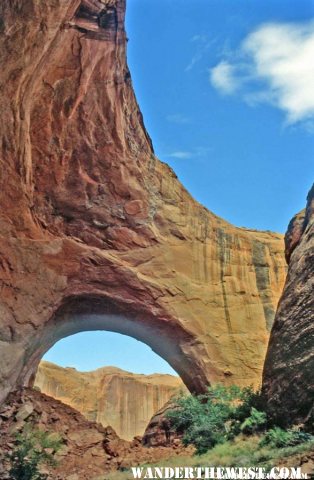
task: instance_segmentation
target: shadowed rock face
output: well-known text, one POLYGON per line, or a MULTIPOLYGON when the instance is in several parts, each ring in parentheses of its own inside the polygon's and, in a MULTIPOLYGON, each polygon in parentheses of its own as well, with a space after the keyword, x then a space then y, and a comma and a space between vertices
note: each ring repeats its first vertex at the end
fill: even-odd
POLYGON ((53 397, 71 406, 82 413, 89 420, 98 422, 105 426, 110 425, 122 439, 131 440, 136 436, 142 436, 151 417, 175 394, 184 387, 179 377, 159 374, 147 375, 134 374, 114 367, 105 367, 89 372, 80 372, 73 368, 63 368, 46 361, 42 361, 39 366, 35 381, 35 386, 39 387, 42 393, 53 397))
POLYGON ((295 423, 306 423, 309 429, 314 430, 314 382, 313 378, 314 366, 314 228, 314 184, 308 196, 306 210, 295 216, 290 223, 286 236, 286 255, 289 262, 288 276, 275 318, 264 368, 263 389, 268 401, 271 412, 284 424, 295 423))
POLYGON ((175 398, 172 398, 156 412, 153 416, 149 421, 146 427, 144 434, 142 438, 142 444, 147 447, 168 446, 174 445, 178 445, 182 444, 182 439, 183 433, 176 432, 176 431, 171 425, 171 423, 167 417, 167 413, 172 410, 178 408, 175 402, 175 398))
POLYGON ((146 343, 176 370, 190 390, 202 392, 210 381, 244 384, 259 384, 271 322, 285 278, 282 235, 234 227, 195 202, 182 186, 171 169, 156 158, 136 101, 126 60, 126 38, 124 28, 125 1, 121 0, 32 0, 0 2, 0 54, 1 58, 0 137, 1 178, 0 193, 0 279, 1 283, 0 324, 0 402, 16 386, 30 383, 33 378, 42 355, 59 339, 80 331, 106 329, 130 335, 146 343))

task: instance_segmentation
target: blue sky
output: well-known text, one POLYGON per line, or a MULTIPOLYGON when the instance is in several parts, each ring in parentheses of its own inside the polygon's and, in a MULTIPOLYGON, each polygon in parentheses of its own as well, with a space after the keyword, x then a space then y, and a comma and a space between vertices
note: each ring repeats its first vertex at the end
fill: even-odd
POLYGON ((76 368, 81 371, 90 371, 103 366, 115 366, 127 371, 149 374, 152 373, 168 373, 176 375, 168 363, 156 354, 145 344, 127 336, 112 332, 98 331, 90 332, 83 332, 63 339, 56 343, 54 347, 49 350, 45 356, 44 359, 65 367, 68 366, 76 368))
MULTIPOLYGON (((313 181, 314 163, 314 0, 192 0, 127 0, 128 61, 136 94, 157 156, 173 168, 182 182, 197 200, 220 216, 239 226, 284 232, 291 217, 304 206, 307 193, 313 181)), ((164 361, 152 353, 148 347, 128 337, 106 332, 89 332, 64 339, 49 352, 46 358, 62 365, 70 365, 86 371, 104 365, 115 365, 137 373, 166 372, 171 370, 164 361)))
MULTIPOLYGON (((191 3, 183 0, 128 0, 127 29, 130 40, 128 46, 128 60, 137 97, 157 155, 173 167, 179 178, 195 198, 217 214, 237 225, 284 232, 292 215, 304 207, 305 199, 313 178, 314 129, 313 124, 314 107, 313 102, 314 69, 312 60, 314 51, 313 45, 306 58, 313 66, 307 81, 311 86, 312 115, 289 124, 287 111, 267 101, 258 101, 258 93, 271 93, 266 80, 257 76, 233 94, 227 94, 211 83, 211 70, 223 62, 240 67, 247 62, 249 71, 253 61, 241 50, 241 46, 248 37, 266 23, 291 26, 308 24, 314 16, 314 1, 305 0, 269 0, 265 2, 258 0, 195 0, 191 3)), ((283 52, 287 47, 287 36, 279 36, 283 52)), ((296 44, 297 52, 291 51, 288 60, 292 62, 300 49, 296 44)), ((314 28, 312 23, 311 30, 313 40, 314 28)), ((261 38, 260 50, 264 44, 261 38)))

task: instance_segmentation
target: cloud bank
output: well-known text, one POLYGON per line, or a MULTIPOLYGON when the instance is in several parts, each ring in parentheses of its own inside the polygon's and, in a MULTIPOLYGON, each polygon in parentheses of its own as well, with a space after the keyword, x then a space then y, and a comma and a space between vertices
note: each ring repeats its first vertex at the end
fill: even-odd
POLYGON ((294 123, 306 120, 314 120, 314 21, 303 23, 271 23, 262 25, 246 37, 235 56, 236 60, 224 59, 210 70, 210 82, 220 93, 227 95, 238 94, 251 105, 264 102, 270 103, 284 112, 289 123, 294 123))

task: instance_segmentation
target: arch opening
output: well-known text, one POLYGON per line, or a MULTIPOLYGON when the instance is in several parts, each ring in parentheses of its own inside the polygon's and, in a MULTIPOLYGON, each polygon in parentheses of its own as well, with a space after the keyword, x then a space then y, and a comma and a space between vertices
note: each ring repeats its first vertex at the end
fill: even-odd
POLYGON ((158 317, 153 315, 148 318, 147 314, 132 312, 118 307, 109 300, 102 297, 88 296, 70 297, 57 311, 37 335, 32 337, 26 351, 25 363, 21 374, 22 384, 26 386, 33 385, 35 377, 40 361, 49 350, 61 339, 86 331, 107 331, 129 336, 147 345, 155 353, 167 362, 178 375, 189 391, 199 393, 204 392, 204 385, 209 383, 204 377, 202 366, 194 354, 195 350, 195 338, 191 333, 167 319, 158 317))
POLYGON ((44 356, 42 361, 49 362, 56 364, 63 368, 72 368, 82 372, 89 372, 94 371, 105 366, 112 366, 125 371, 140 375, 149 375, 158 374, 175 376, 179 378, 177 373, 173 369, 166 361, 154 352, 145 344, 127 335, 105 330, 98 330, 96 331, 84 331, 59 340, 44 356))
POLYGON ((131 337, 106 331, 82 332, 63 339, 58 342, 49 350, 40 363, 36 374, 33 386, 44 394, 56 399, 80 412, 88 420, 102 424, 105 428, 109 426, 113 428, 120 438, 131 442, 134 437, 142 437, 153 416, 163 408, 175 396, 186 389, 181 379, 171 367, 160 357, 144 344, 135 340, 131 337))

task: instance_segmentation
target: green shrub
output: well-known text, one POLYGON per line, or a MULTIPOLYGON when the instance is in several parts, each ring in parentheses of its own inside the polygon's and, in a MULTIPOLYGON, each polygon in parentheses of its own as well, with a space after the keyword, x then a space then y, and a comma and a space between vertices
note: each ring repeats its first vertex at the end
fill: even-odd
POLYGON ((251 386, 240 389, 239 399, 240 401, 237 406, 236 410, 234 414, 234 418, 242 422, 251 415, 251 411, 252 407, 260 411, 264 411, 266 406, 263 398, 260 391, 254 391, 252 387, 251 386))
POLYGON ((246 418, 242 424, 241 423, 240 429, 243 433, 251 435, 260 431, 265 428, 267 421, 267 416, 265 412, 260 411, 253 407, 251 407, 250 414, 250 416, 246 418))
POLYGON ((291 444, 289 445, 294 446, 299 445, 314 440, 314 436, 306 432, 298 430, 294 430, 292 429, 291 431, 293 435, 291 440, 291 444))
POLYGON ((49 434, 46 432, 26 426, 22 433, 17 434, 16 439, 16 447, 10 458, 11 465, 10 472, 10 478, 13 480, 43 480, 48 477, 44 474, 40 473, 40 465, 56 465, 54 455, 61 446, 61 442, 60 438, 53 434, 49 434))
POLYGON ((310 441, 314 439, 314 437, 308 433, 297 430, 292 429, 288 430, 284 430, 279 427, 275 427, 268 431, 260 442, 260 446, 264 446, 268 445, 274 448, 282 448, 292 446, 294 446, 310 441))
POLYGON ((242 389, 235 386, 227 387, 219 385, 209 388, 206 394, 197 396, 189 395, 181 396, 176 400, 177 408, 166 414, 176 431, 183 434, 182 440, 184 445, 193 444, 196 448, 198 454, 203 453, 218 444, 232 438, 242 431, 253 433, 259 430, 266 422, 266 414, 256 409, 253 405, 257 403, 258 394, 254 393, 251 387, 242 389))
MULTIPOLYGON (((251 435, 261 433, 271 426, 264 411, 264 404, 263 399, 259 392, 254 392, 251 387, 241 388, 235 386, 227 387, 219 385, 209 388, 206 394, 197 396, 189 395, 181 395, 176 401, 177 407, 166 414, 172 426, 177 432, 182 434, 183 445, 195 445, 197 454, 202 454, 216 445, 234 439, 238 434, 251 435)), ((267 431, 260 442, 260 447, 267 446, 274 448, 293 447, 311 441, 314 437, 309 434, 296 429, 286 430, 275 426, 267 431)))

